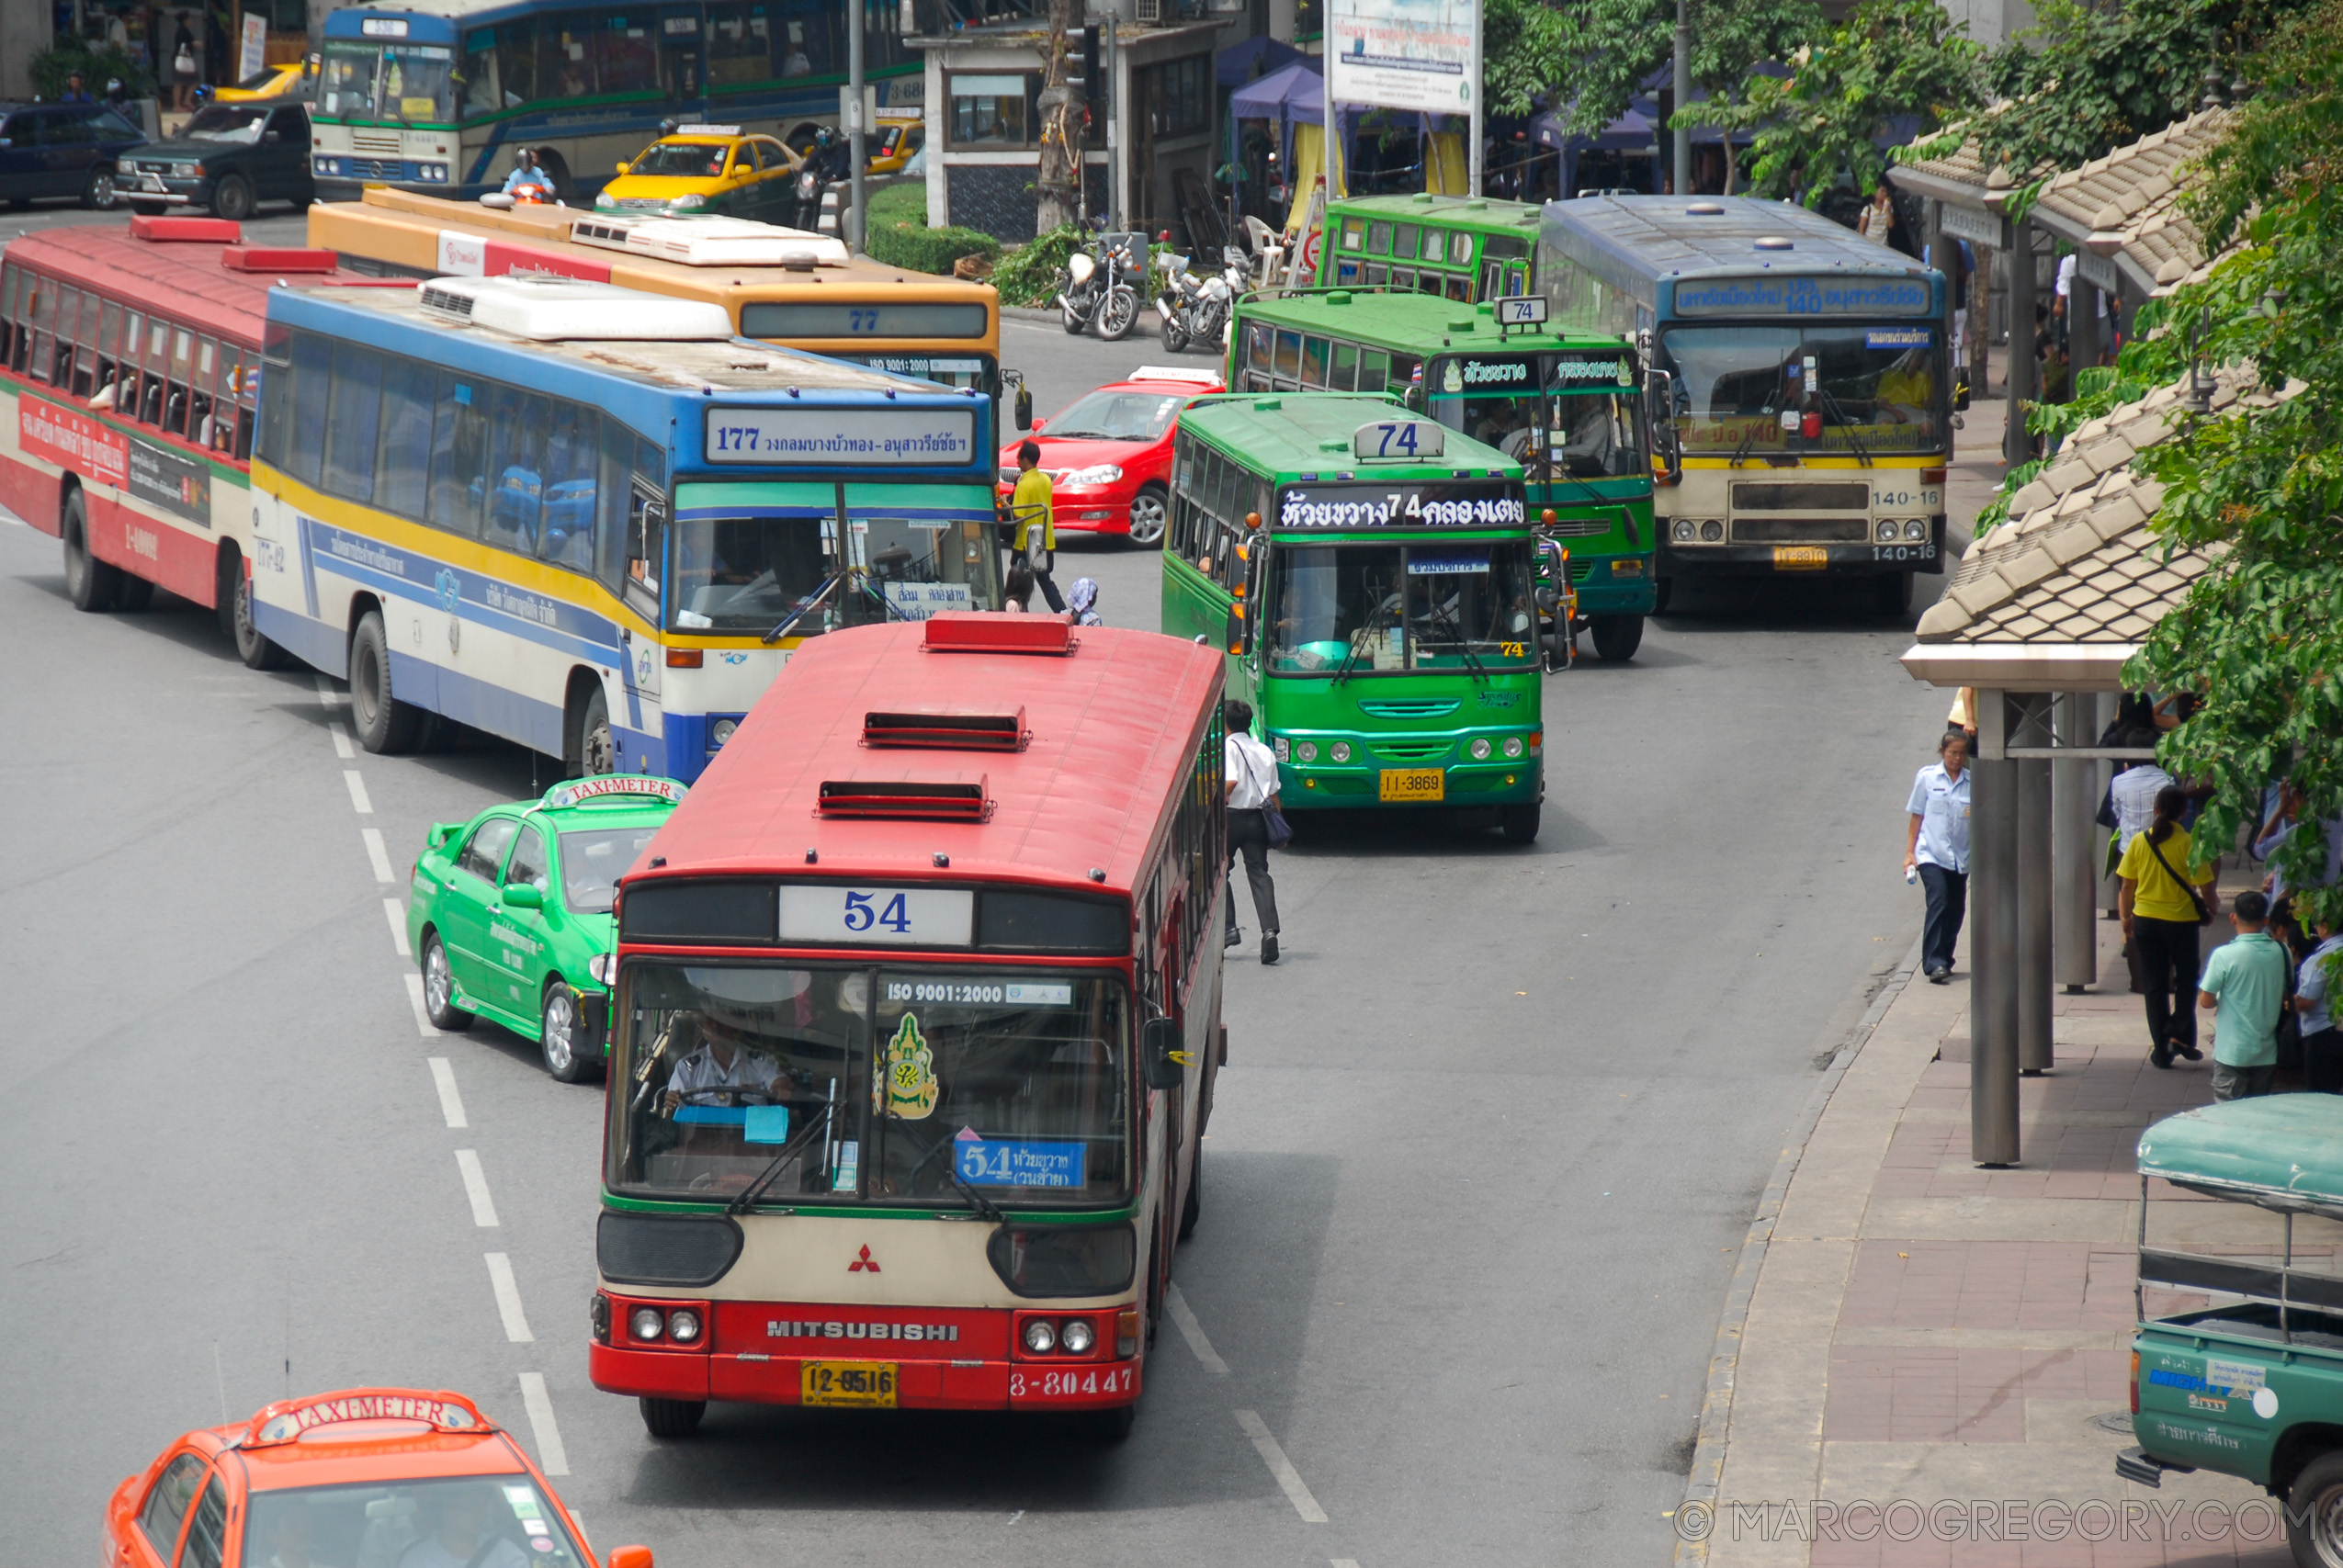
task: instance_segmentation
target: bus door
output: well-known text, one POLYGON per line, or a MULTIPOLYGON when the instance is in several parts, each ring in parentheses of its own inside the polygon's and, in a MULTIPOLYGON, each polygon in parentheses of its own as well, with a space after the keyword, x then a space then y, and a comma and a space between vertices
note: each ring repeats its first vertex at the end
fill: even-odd
POLYGON ((1239 535, 1235 547, 1237 561, 1230 569, 1239 621, 1231 640, 1231 652, 1237 652, 1242 687, 1232 693, 1255 706, 1262 686, 1262 669, 1266 629, 1264 619, 1271 612, 1264 600, 1270 551, 1268 531, 1263 529, 1239 535))
POLYGON ((848 484, 842 487, 850 571, 856 589, 854 620, 926 619, 939 612, 1000 608, 994 580, 998 558, 987 537, 995 518, 990 488, 980 484, 848 484))
POLYGON ((662 9, 661 19, 661 46, 662 75, 671 105, 680 109, 696 112, 693 107, 702 96, 705 80, 699 8, 696 6, 687 7, 673 6, 662 9))

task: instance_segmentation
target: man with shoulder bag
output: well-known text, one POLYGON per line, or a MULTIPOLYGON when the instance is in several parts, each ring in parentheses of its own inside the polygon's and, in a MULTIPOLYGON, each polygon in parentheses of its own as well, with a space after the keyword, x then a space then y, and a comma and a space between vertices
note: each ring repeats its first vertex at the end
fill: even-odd
MULTIPOLYGON (((1278 807, 1279 780, 1275 757, 1269 748, 1251 733, 1253 712, 1246 703, 1231 698, 1223 702, 1224 748, 1230 870, 1241 852, 1256 912, 1263 928, 1260 959, 1264 965, 1276 964, 1279 954, 1279 919, 1267 856, 1270 848, 1291 838, 1278 807)), ((1233 879, 1227 902, 1227 945, 1235 947, 1243 940, 1235 911, 1233 879)))

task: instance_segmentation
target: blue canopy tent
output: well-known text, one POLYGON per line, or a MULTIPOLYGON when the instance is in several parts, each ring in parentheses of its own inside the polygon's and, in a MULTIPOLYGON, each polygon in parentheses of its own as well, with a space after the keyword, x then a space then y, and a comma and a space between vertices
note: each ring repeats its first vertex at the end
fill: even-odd
POLYGON ((1217 85, 1224 88, 1234 88, 1280 70, 1295 62, 1309 58, 1291 45, 1264 35, 1250 39, 1217 52, 1215 66, 1217 85))
POLYGON ((1232 120, 1248 118, 1273 119, 1288 126, 1294 123, 1322 125, 1325 91, 1319 71, 1305 58, 1238 87, 1230 96, 1229 117, 1232 120))

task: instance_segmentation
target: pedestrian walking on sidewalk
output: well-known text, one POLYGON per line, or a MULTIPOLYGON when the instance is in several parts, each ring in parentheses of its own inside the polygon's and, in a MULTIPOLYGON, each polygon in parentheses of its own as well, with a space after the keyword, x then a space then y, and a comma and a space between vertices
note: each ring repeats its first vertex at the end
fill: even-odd
POLYGON ((1053 581, 1055 542, 1053 482, 1049 475, 1038 468, 1039 444, 1029 439, 1022 443, 1017 453, 1020 474, 1012 492, 1013 558, 1027 567, 1054 615, 1065 615, 1068 606, 1053 581))
POLYGON ((2268 901, 2260 892, 2249 890, 2237 896, 2231 916, 2238 935, 2212 953, 2200 984, 2200 1008, 2216 1010, 2212 1090, 2217 1102, 2269 1094, 2276 1069, 2278 1025, 2287 1007, 2291 966, 2284 948, 2267 932, 2268 901))
POLYGON ((2316 927, 2320 941, 2300 964, 2293 1005, 2300 1017, 2306 1087, 2312 1093, 2343 1093, 2343 1029, 2337 1029, 2330 1002, 2331 972, 2327 963, 2343 952, 2343 936, 2331 919, 2321 919, 2316 927))
POLYGON ((2200 957, 2199 931, 2218 908, 2213 870, 2193 862, 2190 834, 2180 823, 2190 806, 2184 791, 2168 784, 2156 795, 2152 825, 2134 838, 2116 868, 2120 881, 2119 915, 2144 996, 2153 1066, 2168 1069, 2175 1054, 2192 1061, 2201 1060, 2194 1017, 2200 957))
MULTIPOLYGON (((1267 857, 1271 843, 1269 811, 1278 804, 1277 760, 1268 747, 1251 734, 1252 708, 1238 699, 1227 699, 1223 705, 1229 864, 1231 870, 1241 852, 1254 906, 1262 929, 1261 962, 1273 965, 1279 957, 1279 919, 1267 857)), ((1237 918, 1233 881, 1227 901, 1227 946, 1237 946, 1243 938, 1237 918)))
POLYGON ((1909 818, 1905 871, 1908 882, 1916 874, 1925 888, 1926 908, 1922 953, 1922 972, 1932 984, 1948 984, 1957 939, 1964 919, 1970 839, 1970 777, 1965 769, 1969 741, 1966 733, 1952 729, 1939 741, 1940 762, 1919 769, 1907 804, 1909 818))

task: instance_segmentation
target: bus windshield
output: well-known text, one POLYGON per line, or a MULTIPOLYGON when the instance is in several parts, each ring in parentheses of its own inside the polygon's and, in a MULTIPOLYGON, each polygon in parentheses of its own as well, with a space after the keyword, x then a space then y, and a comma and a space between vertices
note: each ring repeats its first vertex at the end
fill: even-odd
POLYGON ((968 1193, 1003 1207, 1092 1207, 1128 1199, 1127 1005, 1122 982, 1111 973, 930 966, 698 964, 660 960, 628 964, 612 1077, 621 1088, 609 1186, 653 1198, 729 1201, 761 1181, 759 1201, 778 1204, 866 1201, 946 1208, 981 1207, 968 1193))
POLYGON ((1661 337, 1658 365, 1675 378, 1676 417, 1685 448, 1703 452, 1781 450, 1808 413, 1819 417, 1819 446, 1838 452, 1927 452, 1941 449, 1945 375, 1937 333, 1929 326, 1788 326, 1748 324, 1669 328, 1661 337))
POLYGON ((1528 540, 1278 544, 1273 551, 1269 665, 1273 674, 1323 674, 1348 667, 1352 674, 1533 666, 1535 660, 1534 575, 1528 540))
MULTIPOLYGON (((763 634, 797 608, 811 604, 833 575, 827 537, 835 532, 834 519, 745 517, 719 520, 690 519, 675 525, 675 592, 671 602, 673 630, 763 634)), ((826 622, 820 611, 809 611, 792 630, 801 636, 823 630, 826 622)))
POLYGON ((1558 478, 1632 478, 1648 471, 1631 366, 1624 383, 1618 375, 1625 362, 1615 353, 1605 355, 1524 355, 1511 363, 1482 358, 1438 362, 1431 372, 1427 411, 1438 421, 1524 464, 1530 483, 1558 478), (1497 378, 1496 372, 1518 369, 1511 386, 1498 380, 1498 389, 1470 390, 1497 378))
POLYGON ((323 52, 317 100, 317 111, 323 117, 442 123, 454 120, 452 50, 443 45, 370 43, 330 40, 323 52))

